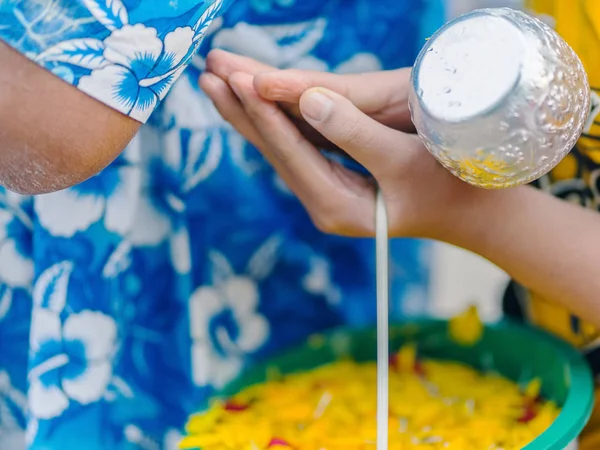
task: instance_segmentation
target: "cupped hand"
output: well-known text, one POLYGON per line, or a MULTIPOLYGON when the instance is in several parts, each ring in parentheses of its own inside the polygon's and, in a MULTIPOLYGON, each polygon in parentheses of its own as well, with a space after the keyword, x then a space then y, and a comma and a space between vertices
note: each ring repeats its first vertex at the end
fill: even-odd
POLYGON ((407 69, 358 75, 344 75, 299 71, 277 71, 256 65, 250 60, 238 57, 232 58, 222 52, 209 60, 208 71, 200 78, 201 86, 214 102, 220 113, 260 150, 306 207, 316 225, 325 232, 351 236, 370 236, 374 234, 375 184, 379 185, 387 204, 390 232, 394 236, 438 237, 459 217, 461 209, 467 208, 475 189, 449 174, 426 150, 417 135, 403 131, 411 129, 407 103, 409 77, 407 69), (296 125, 298 119, 360 163, 373 175, 376 183, 327 159, 296 125), (298 117, 293 123, 289 115, 298 117), (218 65, 214 59, 222 59, 218 65), (286 113, 281 107, 286 105, 286 113))
MULTIPOLYGON (((347 97, 362 111, 380 122, 396 129, 410 132, 414 131, 408 108, 408 84, 410 76, 410 69, 377 72, 366 75, 342 75, 314 71, 286 70, 282 71, 252 59, 221 50, 212 50, 207 57, 206 71, 219 77, 228 84, 230 76, 235 73, 240 72, 255 76, 254 86, 259 95, 266 99, 276 102, 298 129, 312 142, 318 147, 327 150, 341 150, 306 123, 299 110, 298 103, 301 94, 310 87, 321 86, 347 97)), ((248 124, 237 116, 233 117, 224 117, 238 128, 248 129, 248 124)), ((220 96, 230 96, 232 91, 226 86, 221 86, 220 96)), ((223 115, 234 111, 221 111, 223 115)))

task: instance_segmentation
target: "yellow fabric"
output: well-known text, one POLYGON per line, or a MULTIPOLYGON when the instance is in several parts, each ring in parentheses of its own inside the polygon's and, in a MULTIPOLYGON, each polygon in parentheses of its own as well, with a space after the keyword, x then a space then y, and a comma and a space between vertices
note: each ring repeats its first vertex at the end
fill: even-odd
MULTIPOLYGON (((582 180, 597 194, 598 187, 590 186, 597 183, 595 173, 600 170, 600 0, 529 0, 527 5, 532 12, 551 19, 557 32, 567 41, 580 57, 587 71, 594 98, 592 104, 592 115, 595 121, 585 132, 573 153, 560 164, 550 175, 551 183, 558 182, 572 181, 574 186, 582 180)), ((599 330, 582 320, 574 327, 573 318, 569 312, 530 293, 527 299, 527 315, 532 322, 564 338, 576 346, 589 348, 600 336, 599 330)), ((600 449, 600 405, 597 409, 581 441, 582 450, 600 449)), ((592 195, 592 198, 585 201, 577 200, 585 206, 599 208, 598 195, 592 195)))

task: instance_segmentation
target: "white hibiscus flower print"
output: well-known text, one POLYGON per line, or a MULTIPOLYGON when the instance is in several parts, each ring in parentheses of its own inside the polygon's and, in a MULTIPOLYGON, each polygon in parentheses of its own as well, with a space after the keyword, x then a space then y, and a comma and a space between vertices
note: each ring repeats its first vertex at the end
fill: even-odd
MULTIPOLYGON (((222 29, 215 33, 212 46, 221 48, 256 59, 260 61, 278 68, 301 67, 307 66, 314 68, 314 64, 304 63, 305 59, 314 60, 310 53, 322 39, 327 25, 327 20, 323 18, 319 18, 294 24, 278 25, 253 25, 242 22, 237 24, 232 28, 222 29)), ((319 69, 326 70, 327 64, 319 69)))
POLYGON ((200 386, 211 385, 220 388, 237 376, 243 365, 243 354, 256 350, 265 342, 268 334, 268 324, 265 318, 256 312, 259 300, 258 288, 255 281, 248 277, 234 276, 218 287, 201 287, 192 295, 190 307, 192 327, 192 337, 194 341, 192 352, 193 362, 193 375, 195 383, 200 386))
POLYGON ((91 75, 82 77, 79 82, 78 87, 106 104, 140 121, 146 121, 158 102, 166 95, 170 86, 186 67, 182 61, 193 44, 194 31, 189 27, 178 28, 169 34, 162 40, 158 37, 157 30, 140 24, 128 25, 114 31, 104 42, 104 57, 107 62, 104 66, 92 71, 91 75))
POLYGON ((270 275, 277 260, 281 240, 280 236, 273 236, 265 241, 252 257, 243 274, 236 274, 227 259, 219 252, 212 252, 210 258, 212 264, 213 284, 199 287, 190 298, 190 325, 193 342, 192 351, 192 374, 195 384, 199 386, 212 386, 219 389, 235 378, 243 368, 246 355, 251 354, 266 343, 269 333, 269 325, 267 320, 258 310, 260 300, 259 281, 270 275))
POLYGON ((69 316, 62 324, 58 314, 48 309, 37 309, 33 313, 31 339, 31 348, 34 353, 32 368, 29 373, 29 397, 31 412, 36 418, 45 419, 59 416, 69 405, 72 400, 82 404, 89 404, 101 399, 112 377, 111 359, 116 347, 116 325, 113 319, 99 312, 85 311, 69 316))
POLYGON ((112 377, 112 366, 111 361, 117 346, 117 326, 112 318, 100 312, 88 310, 69 315, 64 319, 60 316, 64 309, 69 279, 73 266, 70 262, 63 262, 52 266, 41 274, 35 286, 33 295, 34 305, 30 337, 30 346, 32 354, 29 375, 29 401, 31 414, 37 419, 47 419, 59 416, 74 402, 81 404, 89 404, 101 399, 112 377))
POLYGON ((208 29, 210 24, 223 6, 223 0, 216 0, 209 5, 194 25, 179 27, 160 37, 157 30, 141 23, 133 24, 129 23, 129 13, 121 0, 84 0, 84 4, 96 20, 110 30, 111 34, 103 40, 87 38, 64 41, 40 54, 36 59, 39 63, 56 62, 74 65, 90 70, 90 74, 80 78, 77 84, 78 88, 106 104, 135 119, 142 122, 146 121, 159 101, 163 99, 171 86, 185 68, 208 29))
POLYGON ((37 196, 35 202, 35 211, 40 224, 52 235, 58 237, 72 237, 79 231, 84 231, 92 225, 102 219, 106 228, 110 231, 124 235, 130 230, 133 223, 137 196, 140 188, 140 171, 133 167, 123 166, 118 168, 110 167, 100 174, 76 186, 64 190, 37 196))

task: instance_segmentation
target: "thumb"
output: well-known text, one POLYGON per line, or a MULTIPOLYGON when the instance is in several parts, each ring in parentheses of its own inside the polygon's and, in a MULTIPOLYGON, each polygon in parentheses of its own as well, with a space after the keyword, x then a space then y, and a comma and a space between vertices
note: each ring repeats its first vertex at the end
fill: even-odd
POLYGON ((350 155, 376 177, 384 175, 405 166, 411 154, 417 151, 422 151, 422 145, 420 140, 417 136, 397 131, 378 122, 362 112, 348 99, 334 92, 324 88, 312 88, 303 93, 300 99, 300 110, 305 120, 325 137, 350 155))
POLYGON ((300 70, 291 69, 265 72, 257 74, 254 79, 254 86, 257 93, 265 99, 289 105, 296 105, 304 92, 310 88, 319 87, 326 88, 347 98, 359 109, 379 121, 395 128, 410 131, 414 130, 408 107, 408 97, 410 82, 410 68, 395 70, 342 75, 332 73, 300 70))

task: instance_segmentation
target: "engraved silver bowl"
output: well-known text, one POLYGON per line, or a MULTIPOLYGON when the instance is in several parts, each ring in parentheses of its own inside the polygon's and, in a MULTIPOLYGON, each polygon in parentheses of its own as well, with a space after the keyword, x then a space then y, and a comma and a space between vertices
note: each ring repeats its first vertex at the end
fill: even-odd
POLYGON ((580 59, 565 41, 549 26, 525 13, 507 8, 493 8, 473 11, 449 22, 432 36, 420 52, 412 72, 409 105, 416 129, 428 149, 442 165, 464 181, 483 188, 494 189, 510 187, 531 182, 553 169, 574 146, 584 127, 590 108, 590 91, 586 74, 580 59))

